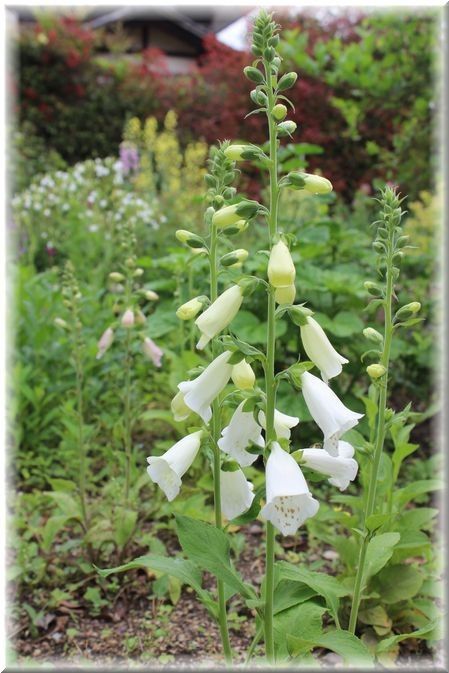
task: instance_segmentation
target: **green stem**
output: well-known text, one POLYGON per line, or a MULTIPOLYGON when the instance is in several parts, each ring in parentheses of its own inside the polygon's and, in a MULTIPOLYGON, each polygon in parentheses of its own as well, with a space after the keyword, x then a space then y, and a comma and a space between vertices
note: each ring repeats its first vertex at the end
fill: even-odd
MULTIPOLYGON (((214 499, 215 524, 218 529, 222 530, 221 492, 220 475, 221 464, 220 449, 218 445, 221 430, 220 425, 220 410, 219 401, 216 397, 212 404, 212 417, 211 430, 213 445, 213 477, 214 499)), ((219 625, 224 656, 227 664, 232 666, 232 651, 228 632, 225 591, 225 586, 223 580, 217 579, 218 607, 218 611, 219 625)), ((217 228, 211 223, 211 237, 209 261, 210 261, 210 299, 213 303, 218 295, 217 241, 217 228)), ((216 354, 215 343, 212 341, 212 348, 213 358, 216 354)))
POLYGON ((263 635, 264 629, 263 622, 258 628, 248 650, 245 660, 245 667, 249 664, 256 647, 263 635))
MULTIPOLYGON (((271 287, 268 294, 266 363, 265 373, 266 383, 266 441, 267 445, 276 439, 274 427, 274 417, 276 398, 275 373, 275 345, 276 341, 275 328, 275 301, 273 289, 271 287)), ((276 126, 272 114, 272 110, 274 106, 274 95, 269 67, 265 64, 265 70, 268 100, 267 113, 269 129, 270 163, 269 176, 270 180, 269 227, 270 249, 273 244, 273 240, 277 232, 278 206, 279 196, 277 158, 277 137, 276 126)), ((275 663, 273 623, 274 585, 274 554, 275 532, 273 525, 267 521, 266 528, 266 555, 265 588, 264 626, 265 636, 265 653, 269 663, 275 663)))
MULTIPOLYGON (((129 498, 131 474, 132 462, 132 438, 131 405, 131 332, 132 328, 126 328, 125 351, 125 358, 124 365, 125 369, 124 392, 124 426, 125 464, 125 490, 124 497, 126 507, 129 503, 129 498)), ((132 282, 128 272, 126 283, 125 295, 126 297, 126 309, 130 308, 131 298, 131 284, 132 282)))
POLYGON ((368 544, 370 539, 367 526, 367 520, 375 511, 376 494, 379 468, 385 440, 385 416, 388 387, 388 373, 393 332, 392 313, 393 279, 393 264, 392 260, 393 250, 393 228, 390 230, 387 261, 387 268, 386 289, 384 309, 385 315, 385 333, 383 350, 380 362, 385 368, 386 372, 382 379, 378 400, 376 440, 373 455, 373 461, 370 475, 367 499, 366 503, 363 530, 365 534, 362 541, 360 551, 349 624, 349 631, 354 634, 355 632, 363 587, 364 569, 368 544))
POLYGON ((76 394, 77 406, 78 428, 79 467, 79 489, 81 508, 84 527, 87 532, 89 523, 86 499, 86 445, 84 435, 84 419, 83 396, 83 371, 81 359, 81 355, 78 340, 78 336, 75 336, 74 356, 76 377, 76 394))

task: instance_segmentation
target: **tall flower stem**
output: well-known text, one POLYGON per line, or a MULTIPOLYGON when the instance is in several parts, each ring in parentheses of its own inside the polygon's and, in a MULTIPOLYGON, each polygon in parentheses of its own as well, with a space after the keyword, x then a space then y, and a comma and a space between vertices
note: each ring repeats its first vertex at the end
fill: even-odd
MULTIPOLYGON (((131 409, 131 350, 132 340, 131 329, 127 327, 125 340, 124 379, 124 434, 125 456, 125 491, 124 493, 125 505, 129 504, 129 497, 132 462, 132 432, 131 409)), ((129 304, 131 289, 131 282, 128 275, 126 283, 126 289, 127 307, 129 304)))
MULTIPOLYGON (((220 422, 220 412, 219 401, 216 397, 212 404, 212 417, 211 430, 213 445, 213 477, 214 499, 215 524, 218 529, 222 528, 221 494, 220 475, 221 464, 220 451, 218 444, 221 429, 220 422)), ((219 624, 223 650, 227 665, 232 665, 232 654, 227 623, 225 589, 224 582, 217 578, 218 610, 219 624)), ((210 299, 212 303, 217 299, 218 293, 217 243, 217 227, 211 222, 211 234, 209 260, 210 266, 210 299)), ((216 355, 214 342, 212 342, 213 358, 216 355)))
POLYGON ((363 584, 367 549, 370 538, 368 532, 367 521, 373 514, 375 510, 376 493, 379 469, 385 438, 385 416, 388 388, 388 372, 393 331, 392 311, 393 287, 393 258, 394 247, 393 243, 394 229, 390 226, 386 265, 386 288, 384 306, 384 343, 380 363, 386 370, 381 383, 378 397, 376 438, 375 443, 366 504, 363 528, 364 536, 361 544, 349 624, 349 631, 354 634, 355 632, 363 588, 363 584))
MULTIPOLYGON (((266 393, 266 442, 268 447, 270 442, 276 440, 276 436, 274 428, 274 417, 276 397, 275 370, 275 301, 274 292, 271 287, 268 292, 266 363, 265 371, 266 393)), ((267 112, 269 131, 270 161, 269 176, 270 183, 269 212, 268 224, 269 228, 270 249, 273 244, 273 240, 277 232, 278 204, 279 189, 277 171, 277 134, 272 112, 274 105, 274 95, 269 67, 265 62, 265 72, 268 99, 267 112)), ((274 586, 274 555, 275 531, 271 522, 266 522, 266 564, 264 621, 266 657, 271 664, 275 661, 274 646, 273 621, 274 586)))

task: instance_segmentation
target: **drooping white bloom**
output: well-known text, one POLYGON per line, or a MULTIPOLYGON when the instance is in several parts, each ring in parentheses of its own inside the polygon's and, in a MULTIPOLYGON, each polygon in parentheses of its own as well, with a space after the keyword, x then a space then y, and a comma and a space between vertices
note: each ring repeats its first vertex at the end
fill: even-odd
POLYGON ((267 272, 269 281, 272 287, 278 288, 292 285, 294 282, 296 274, 296 270, 288 247, 281 239, 272 248, 270 254, 267 272))
POLYGON ((185 420, 193 411, 185 404, 183 392, 179 391, 172 400, 171 403, 171 408, 173 415, 175 421, 179 422, 185 420))
POLYGON ((221 501, 222 511, 225 517, 231 520, 247 511, 251 507, 254 497, 253 491, 254 487, 252 483, 246 480, 245 476, 241 469, 234 471, 220 471, 221 501))
POLYGON ((249 389, 253 389, 255 382, 255 375, 253 370, 250 364, 245 361, 247 360, 243 359, 241 361, 233 366, 231 377, 233 382, 236 387, 242 390, 249 389))
POLYGON ((262 518, 269 521, 284 535, 294 534, 304 521, 317 513, 319 506, 318 501, 313 498, 310 492, 306 481, 298 464, 292 456, 284 450, 277 442, 273 442, 271 450, 266 467, 266 503, 260 513, 262 518))
POLYGON ((108 327, 102 335, 97 345, 98 349, 97 356, 96 354, 96 359, 100 359, 109 348, 112 344, 114 339, 114 332, 112 328, 108 327))
POLYGON ((181 485, 181 478, 189 468, 193 462, 199 450, 201 442, 202 431, 200 430, 186 436, 175 444, 160 457, 155 457, 151 456, 147 458, 148 465, 147 472, 154 483, 157 483, 164 492, 168 500, 171 501, 178 495, 181 485))
POLYGON ((322 431, 324 436, 324 447, 332 456, 338 456, 338 440, 345 432, 355 426, 363 415, 352 411, 345 406, 327 384, 317 377, 308 372, 304 372, 301 376, 303 395, 309 411, 315 421, 322 431))
POLYGON ((315 319, 308 315, 306 324, 300 326, 302 343, 307 354, 311 361, 320 369, 323 380, 327 382, 329 379, 334 377, 341 373, 342 369, 342 364, 349 362, 334 349, 322 328, 315 319))
POLYGON ((179 384, 178 388, 184 396, 184 402, 191 410, 196 412, 203 420, 206 424, 210 421, 212 414, 210 406, 212 402, 219 394, 228 382, 232 372, 232 365, 228 364, 228 360, 231 355, 231 351, 225 351, 211 362, 208 366, 197 378, 192 381, 184 381, 179 384))
MULTIPOLYGON (((274 416, 274 427, 277 439, 289 439, 291 435, 291 429, 299 424, 299 418, 287 415, 275 409, 274 416)), ((265 413, 261 410, 259 413, 258 418, 259 422, 264 430, 266 430, 266 418, 265 413)))
POLYGON ((243 467, 251 465, 257 458, 257 454, 252 454, 246 450, 252 443, 263 448, 264 444, 261 428, 255 420, 252 412, 243 412, 244 401, 236 409, 230 421, 229 425, 222 430, 222 436, 218 441, 218 445, 221 450, 233 458, 243 467))
POLYGON ((146 337, 143 342, 142 348, 144 353, 148 358, 152 360, 153 364, 157 367, 161 367, 161 362, 163 354, 163 350, 159 348, 155 342, 149 337, 146 337))
POLYGON ((302 455, 302 460, 304 464, 312 469, 329 476, 329 483, 337 487, 342 491, 346 489, 351 481, 355 479, 358 469, 358 465, 357 461, 353 459, 354 449, 348 442, 339 441, 339 456, 332 456, 323 448, 308 448, 303 450, 302 455))
POLYGON ((197 349, 202 350, 211 339, 229 325, 238 312, 243 300, 242 288, 237 285, 233 285, 224 292, 196 319, 195 323, 201 332, 202 336, 197 344, 197 349))

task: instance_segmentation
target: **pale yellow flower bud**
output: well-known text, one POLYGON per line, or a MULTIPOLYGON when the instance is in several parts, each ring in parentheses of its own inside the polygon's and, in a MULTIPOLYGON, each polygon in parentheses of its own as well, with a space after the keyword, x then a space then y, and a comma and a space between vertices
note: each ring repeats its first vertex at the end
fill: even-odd
POLYGON ((242 359, 239 363, 233 366, 231 376, 233 382, 236 387, 242 390, 249 389, 253 389, 255 382, 255 375, 253 370, 251 366, 247 363, 245 359, 242 359))
POLYGON ((150 301, 158 301, 159 299, 159 295, 155 292, 151 290, 147 290, 144 295, 147 300, 150 301))
POLYGON ((59 317, 56 317, 54 320, 54 324, 59 327, 63 329, 69 329, 69 326, 65 320, 59 317))
POLYGON ((369 376, 373 379, 378 379, 385 375, 386 371, 385 367, 379 363, 377 364, 372 364, 367 367, 366 370, 369 376))
POLYGON ((111 272, 109 275, 109 279, 114 282, 117 283, 119 283, 125 279, 124 275, 122 273, 118 272, 111 272))
POLYGON ((176 314, 177 317, 182 320, 189 320, 195 317, 203 307, 203 303, 197 296, 184 304, 177 309, 176 314))
POLYGON ((294 283, 296 272, 288 247, 281 239, 280 241, 273 246, 271 250, 268 266, 268 278, 271 285, 276 288, 289 286, 294 283))
POLYGON ((274 294, 276 303, 281 304, 293 304, 295 298, 296 292, 296 288, 294 284, 283 287, 277 287, 274 294))

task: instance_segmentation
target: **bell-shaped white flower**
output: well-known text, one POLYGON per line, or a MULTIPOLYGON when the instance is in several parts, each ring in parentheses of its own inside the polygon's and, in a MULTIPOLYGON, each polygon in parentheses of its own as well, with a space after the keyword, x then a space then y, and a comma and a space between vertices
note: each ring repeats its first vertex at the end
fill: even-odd
POLYGON ((184 403, 201 417, 205 423, 209 422, 212 416, 211 405, 212 401, 216 398, 226 385, 232 373, 232 365, 228 364, 228 360, 231 355, 231 351, 225 351, 211 362, 208 366, 197 378, 192 381, 184 381, 179 384, 178 388, 184 396, 184 403))
POLYGON ((276 288, 288 286, 294 284, 296 274, 296 270, 288 247, 281 238, 272 248, 270 254, 267 272, 269 281, 272 287, 276 288))
POLYGON ((230 520, 244 513, 250 508, 254 498, 253 491, 254 487, 252 483, 246 480, 245 476, 241 469, 233 471, 220 470, 221 502, 222 512, 226 518, 230 520))
POLYGON ((331 455, 338 456, 338 440, 345 432, 355 426, 363 415, 352 411, 345 406, 327 384, 317 377, 308 372, 304 372, 301 376, 303 395, 309 411, 314 420, 323 432, 324 438, 324 447, 331 455))
POLYGON ((324 448, 308 448, 303 450, 302 455, 302 462, 308 467, 329 476, 328 482, 337 487, 342 491, 346 489, 351 481, 355 479, 358 469, 358 462, 351 457, 354 453, 354 449, 349 443, 339 441, 339 456, 331 456, 324 448))
POLYGON ((149 456, 147 459, 148 464, 147 471, 152 481, 160 486, 169 501, 172 501, 178 494, 182 483, 181 479, 184 474, 189 468, 193 462, 199 450, 201 442, 202 431, 200 430, 186 436, 175 444, 160 457, 149 456))
MULTIPOLYGON (((289 439, 291 435, 291 429, 299 424, 299 418, 285 414, 275 409, 274 416, 274 427, 277 439, 289 439)), ((260 424, 265 431, 266 429, 266 418, 265 414, 262 410, 259 412, 258 419, 260 424)))
POLYGON ((302 343, 307 354, 311 361, 320 369, 323 380, 327 382, 329 379, 334 377, 341 373, 342 369, 342 364, 349 362, 334 349, 322 328, 314 318, 308 316, 306 325, 300 325, 302 343))
POLYGON ((263 448, 264 444, 260 426, 255 420, 252 412, 243 412, 244 401, 236 409, 230 421, 229 425, 222 430, 222 436, 218 441, 218 445, 220 449, 234 459, 243 467, 251 465, 257 458, 257 454, 252 454, 246 450, 252 443, 263 448))
POLYGON ((195 323, 201 332, 202 335, 197 345, 197 349, 202 350, 211 339, 227 327, 236 315, 243 301, 243 292, 241 287, 237 285, 233 285, 224 292, 196 319, 195 323))
POLYGON ((306 481, 298 464, 292 456, 283 449, 277 442, 273 442, 271 450, 266 466, 266 503, 260 513, 262 518, 269 521, 284 535, 294 534, 304 521, 317 513, 319 506, 318 501, 313 498, 310 492, 306 481))

